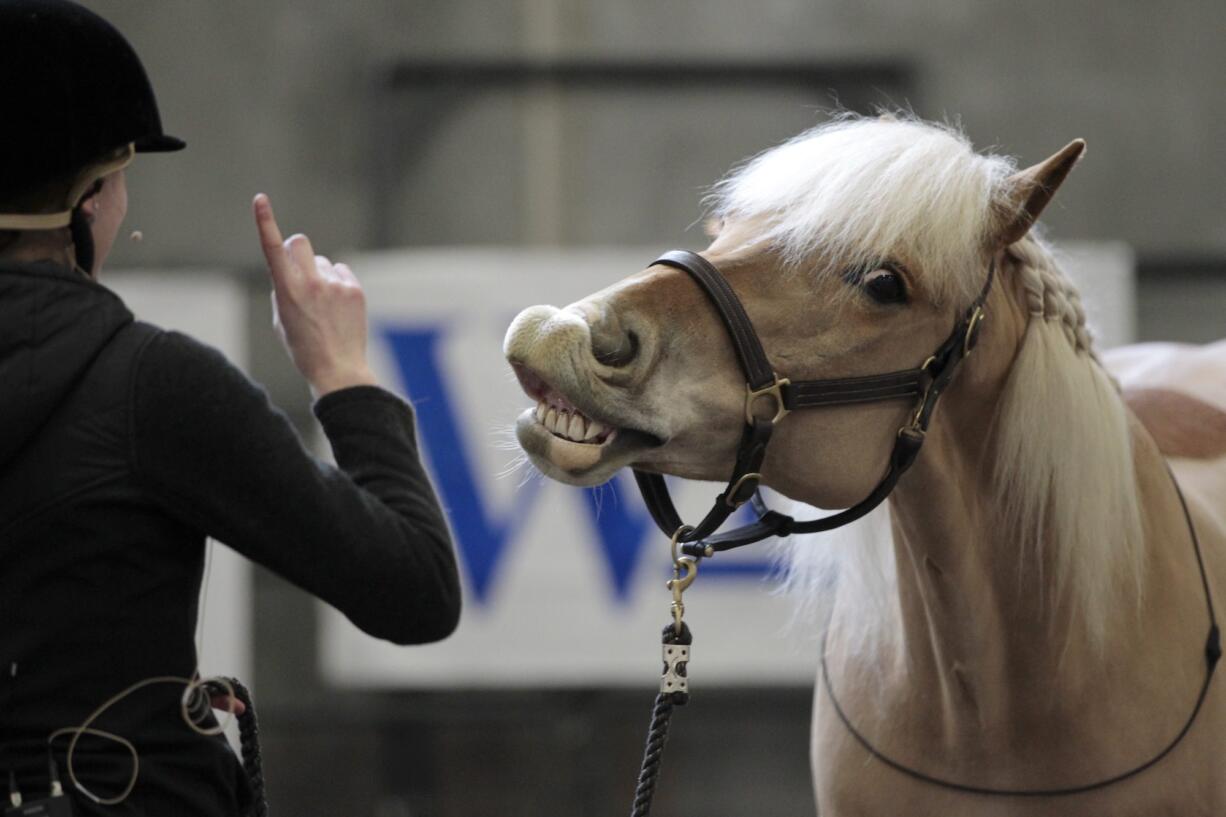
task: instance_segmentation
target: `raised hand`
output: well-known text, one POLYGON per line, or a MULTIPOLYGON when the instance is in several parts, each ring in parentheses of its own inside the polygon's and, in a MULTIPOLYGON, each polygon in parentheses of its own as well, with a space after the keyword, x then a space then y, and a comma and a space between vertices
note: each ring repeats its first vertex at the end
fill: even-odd
POLYGON ((366 359, 367 320, 364 293, 356 277, 347 265, 331 263, 326 257, 316 255, 308 238, 300 233, 283 240, 267 196, 259 193, 253 203, 255 219, 272 284, 273 323, 291 359, 307 381, 316 397, 351 386, 377 383, 366 359))

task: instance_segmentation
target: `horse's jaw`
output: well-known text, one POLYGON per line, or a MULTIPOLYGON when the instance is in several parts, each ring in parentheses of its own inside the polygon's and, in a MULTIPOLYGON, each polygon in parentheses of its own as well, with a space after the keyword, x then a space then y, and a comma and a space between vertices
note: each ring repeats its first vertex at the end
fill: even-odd
POLYGON ((602 442, 576 442, 550 430, 538 417, 538 409, 529 409, 522 413, 516 420, 516 434, 518 442, 535 467, 548 477, 564 483, 582 487, 598 485, 608 481, 621 468, 632 464, 640 453, 651 448, 655 443, 649 435, 630 429, 614 428, 602 442))

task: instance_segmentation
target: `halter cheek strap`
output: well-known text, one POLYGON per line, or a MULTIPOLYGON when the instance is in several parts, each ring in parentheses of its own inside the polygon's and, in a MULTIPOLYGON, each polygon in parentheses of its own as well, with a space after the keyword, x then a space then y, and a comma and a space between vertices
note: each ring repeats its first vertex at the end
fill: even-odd
MULTIPOLYGON (((793 382, 774 373, 745 309, 724 277, 714 265, 696 253, 674 249, 653 262, 689 273, 708 297, 726 329, 746 381, 745 423, 729 483, 703 519, 679 537, 682 553, 697 558, 759 541, 770 536, 827 531, 858 519, 883 502, 919 453, 937 400, 952 379, 958 364, 974 347, 983 316, 983 307, 994 279, 994 260, 980 294, 947 338, 920 368, 877 375, 793 382), (900 428, 883 478, 864 500, 836 515, 801 522, 767 507, 758 492, 761 468, 775 425, 793 410, 902 399, 916 399, 916 408, 907 425, 900 428), (747 502, 752 502, 758 521, 727 532, 715 533, 731 514, 747 502)), ((654 522, 670 537, 683 526, 662 476, 635 470, 635 477, 654 522)))

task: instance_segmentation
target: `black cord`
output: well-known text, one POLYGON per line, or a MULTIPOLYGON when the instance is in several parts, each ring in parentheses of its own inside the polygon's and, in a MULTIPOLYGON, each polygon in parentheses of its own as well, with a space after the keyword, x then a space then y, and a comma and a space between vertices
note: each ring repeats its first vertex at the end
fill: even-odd
POLYGON ((53 748, 48 744, 47 751, 47 756, 49 787, 51 796, 62 796, 63 791, 62 784, 59 773, 58 765, 55 759, 53 748))
POLYGON ((241 751, 244 769, 252 787, 253 803, 250 817, 267 817, 268 809, 265 794, 265 783, 263 773, 258 734, 258 722, 250 693, 244 684, 234 678, 227 678, 236 698, 244 704, 245 710, 238 718, 241 751))

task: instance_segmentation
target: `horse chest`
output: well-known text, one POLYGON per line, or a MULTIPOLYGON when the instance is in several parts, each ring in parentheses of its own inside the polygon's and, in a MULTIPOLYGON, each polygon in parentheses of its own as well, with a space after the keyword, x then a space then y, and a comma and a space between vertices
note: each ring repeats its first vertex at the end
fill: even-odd
MULTIPOLYGON (((966 794, 910 778, 874 758, 854 739, 837 716, 820 685, 814 699, 811 755, 818 817, 1049 817, 1213 817, 1226 811, 1226 779, 1221 773, 1217 741, 1223 716, 1216 710, 1189 735, 1189 739, 1159 765, 1138 776, 1091 793, 1056 797, 1019 797, 966 794)), ((948 772, 952 769, 942 767, 942 751, 935 749, 915 755, 926 763, 925 771, 948 772)))

